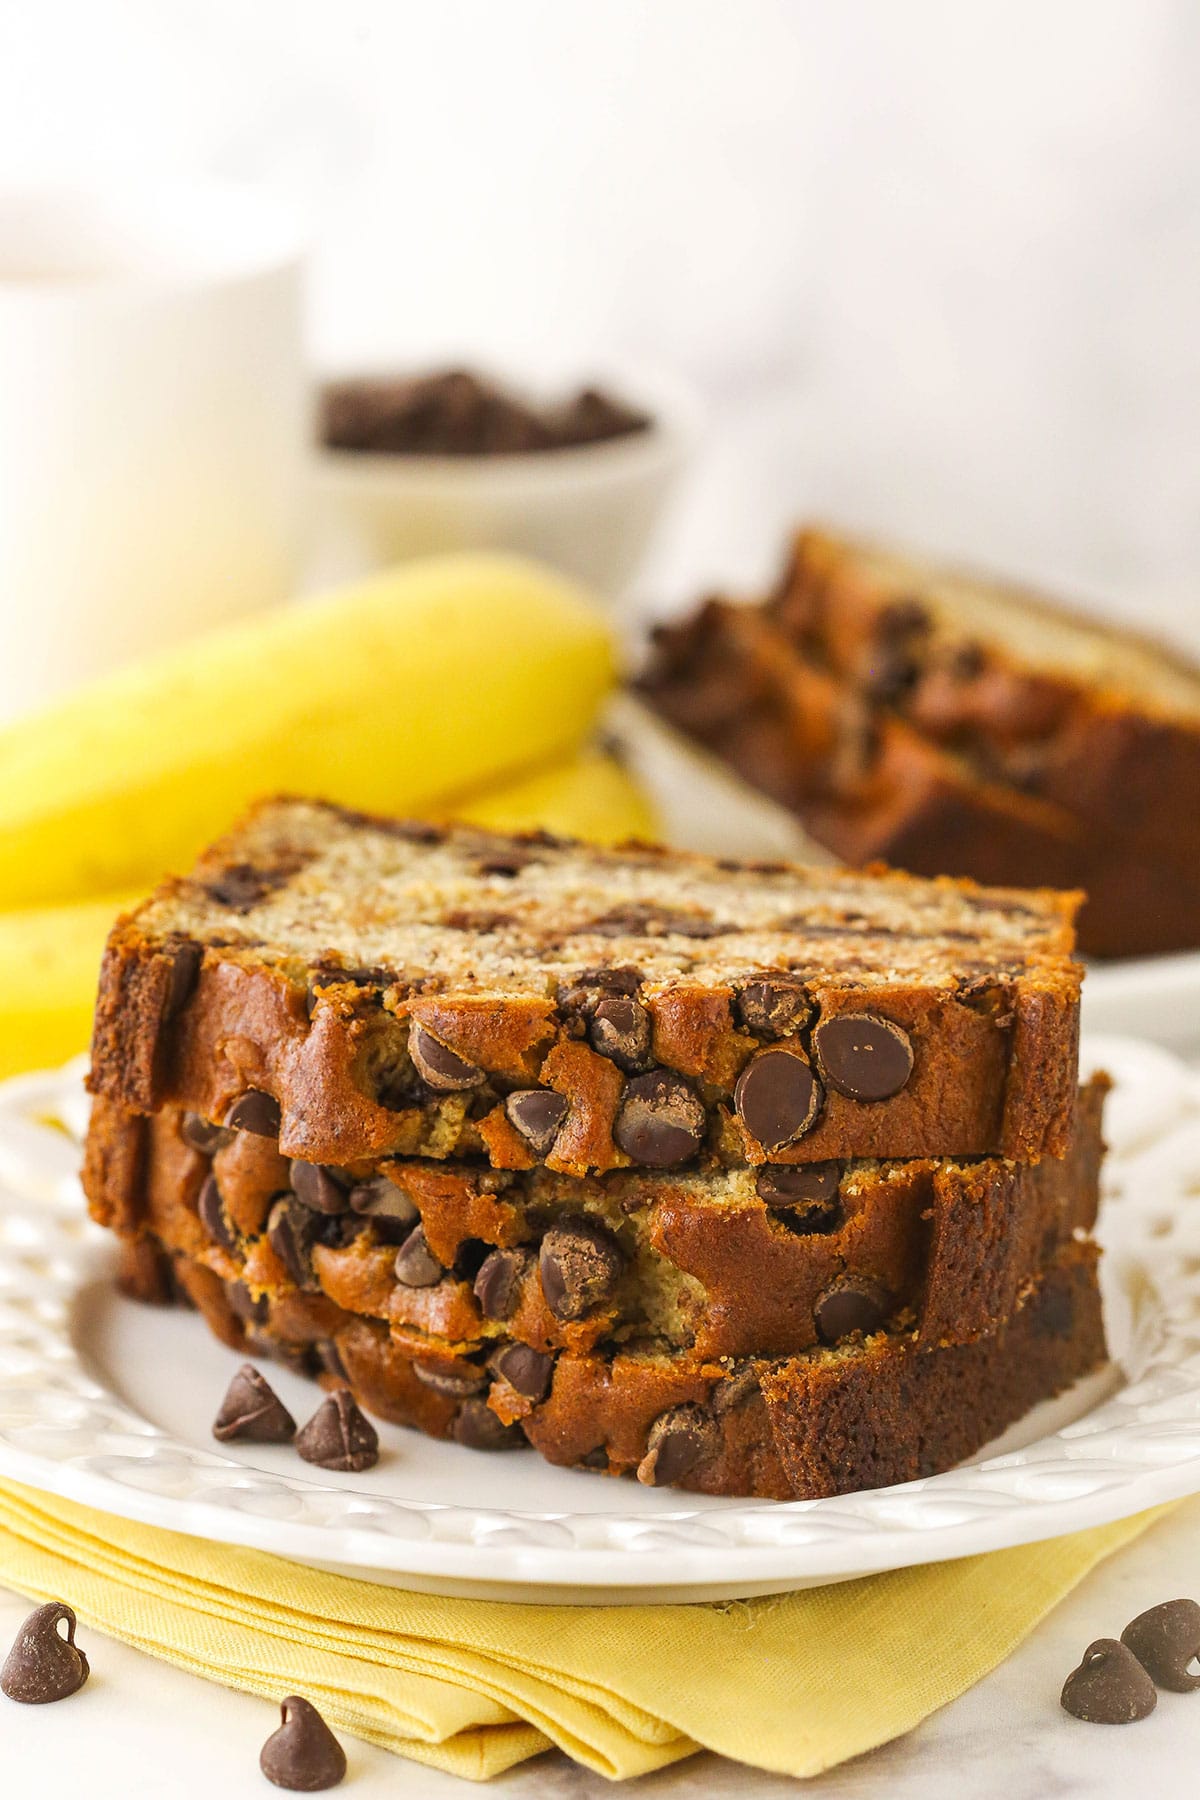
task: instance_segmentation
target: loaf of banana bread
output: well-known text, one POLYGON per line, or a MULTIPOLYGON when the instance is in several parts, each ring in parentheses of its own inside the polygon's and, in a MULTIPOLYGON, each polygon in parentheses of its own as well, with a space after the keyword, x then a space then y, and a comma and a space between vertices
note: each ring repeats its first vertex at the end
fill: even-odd
POLYGON ((1050 1256, 1095 1222, 1101 1152, 1100 1117, 1106 1081, 1097 1077, 1082 1092, 1071 1152, 1031 1167, 995 1159, 831 1163, 571 1178, 543 1169, 505 1173, 474 1165, 398 1159, 346 1169, 285 1159, 274 1139, 219 1127, 173 1108, 147 1118, 101 1098, 95 1102, 83 1176, 94 1219, 128 1239, 145 1235, 244 1289, 254 1305, 299 1294, 325 1297, 344 1312, 385 1322, 400 1345, 434 1337, 459 1344, 513 1338, 545 1356, 644 1339, 706 1358, 785 1355, 908 1319, 921 1345, 968 1341, 996 1329, 1050 1256))
POLYGON ((145 1301, 181 1301, 199 1308, 218 1337, 241 1352, 276 1357, 331 1387, 348 1386, 362 1406, 381 1417, 477 1449, 508 1449, 531 1443, 549 1462, 703 1493, 783 1499, 817 1497, 929 1476, 967 1457, 1038 1402, 1062 1390, 1103 1361, 1105 1352, 1093 1247, 1087 1241, 1069 1244, 1019 1297, 1015 1310, 993 1333, 969 1343, 923 1349, 910 1329, 882 1331, 788 1357, 714 1361, 644 1345, 564 1352, 553 1362, 512 1341, 487 1347, 485 1361, 432 1338, 421 1347, 397 1342, 384 1323, 345 1313, 325 1300, 295 1292, 284 1301, 252 1302, 243 1287, 143 1236, 123 1246, 123 1276, 126 1289, 145 1301))
POLYGON ((674 1168, 711 1158, 730 1166, 868 1157, 1004 1156, 1027 1162, 1066 1151, 1074 1112, 1080 970, 1072 959, 1074 896, 875 873, 721 862, 638 845, 610 851, 533 834, 512 837, 373 819, 314 802, 281 800, 261 804, 231 835, 114 928, 104 957, 93 1045, 92 1090, 147 1114, 171 1105, 278 1139, 284 1156, 341 1166, 381 1156, 480 1157, 501 1170, 537 1167, 577 1176, 625 1167, 674 1168))

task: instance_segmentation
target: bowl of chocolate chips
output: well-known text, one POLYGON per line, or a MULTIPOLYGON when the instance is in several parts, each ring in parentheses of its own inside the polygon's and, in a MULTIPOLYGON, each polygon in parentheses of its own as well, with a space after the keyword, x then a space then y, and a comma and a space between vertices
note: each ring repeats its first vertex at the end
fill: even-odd
POLYGON ((340 536, 338 559, 345 571, 430 553, 481 548, 515 551, 547 561, 608 596, 620 595, 629 585, 697 433, 698 405, 683 385, 644 375, 563 386, 542 396, 469 369, 452 368, 419 375, 352 376, 326 382, 319 394, 316 472, 323 534, 340 536))

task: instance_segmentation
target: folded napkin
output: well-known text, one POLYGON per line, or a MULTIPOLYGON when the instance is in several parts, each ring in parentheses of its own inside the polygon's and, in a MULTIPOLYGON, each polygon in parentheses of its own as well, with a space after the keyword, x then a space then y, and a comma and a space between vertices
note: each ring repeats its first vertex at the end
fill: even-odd
MULTIPOLYGON (((736 1603, 616 1608, 528 1605, 433 1597, 316 1571, 266 1555, 145 1527, 11 1484, 0 1484, 0 1582, 40 1600, 65 1598, 89 1625, 208 1679, 276 1700, 295 1691, 313 1700, 331 1724, 414 1760, 483 1780, 553 1745, 613 1780, 643 1774, 704 1748, 767 1770, 806 1777, 903 1734, 995 1667, 1096 1564, 1143 1531, 1166 1508, 1068 1538, 788 1595, 736 1603)), ((1031 1705, 1049 1704, 1053 1696, 1031 1695, 1031 1705)))

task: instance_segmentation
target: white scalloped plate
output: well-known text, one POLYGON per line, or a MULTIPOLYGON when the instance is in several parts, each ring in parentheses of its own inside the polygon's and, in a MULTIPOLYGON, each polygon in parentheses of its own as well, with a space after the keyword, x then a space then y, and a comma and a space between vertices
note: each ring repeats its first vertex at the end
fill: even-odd
MULTIPOLYGON (((287 1447, 214 1448, 208 1426, 238 1358, 211 1339, 195 1315, 136 1306, 112 1289, 112 1243, 84 1219, 75 1168, 86 1109, 78 1065, 0 1086, 0 1474, 131 1519, 406 1586, 516 1600, 696 1601, 784 1590, 1034 1541, 1111 1520, 1200 1490, 1200 1079, 1166 1052, 1131 1040, 1092 1039, 1084 1060, 1117 1076, 1105 1126, 1111 1144, 1104 1210, 1106 1317, 1117 1366, 1035 1413, 969 1465, 916 1483, 826 1500, 783 1504, 682 1496, 548 1467, 531 1455, 487 1456, 384 1426, 384 1458, 369 1475, 312 1477, 287 1447)), ((300 1419, 318 1403, 315 1387, 283 1370, 270 1377, 300 1419)))

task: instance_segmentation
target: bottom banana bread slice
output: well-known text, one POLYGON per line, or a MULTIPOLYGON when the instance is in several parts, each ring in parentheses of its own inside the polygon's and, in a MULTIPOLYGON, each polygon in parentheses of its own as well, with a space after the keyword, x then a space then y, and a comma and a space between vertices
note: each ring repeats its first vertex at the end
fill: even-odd
POLYGON ((968 1456, 1034 1406, 1071 1385, 1106 1357, 1093 1243, 1079 1239, 1059 1253, 993 1334, 970 1343, 923 1349, 911 1330, 882 1331, 789 1357, 709 1360, 648 1344, 546 1355, 512 1339, 469 1349, 434 1339, 400 1344, 381 1322, 349 1314, 324 1297, 297 1292, 269 1300, 144 1236, 122 1244, 124 1286, 144 1300, 191 1302, 225 1343, 252 1354, 275 1355, 330 1387, 347 1386, 365 1409, 387 1419, 479 1450, 518 1447, 527 1441, 550 1462, 715 1495, 773 1498, 813 1498, 902 1482, 945 1470, 968 1456))

